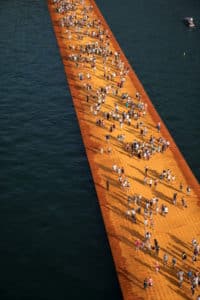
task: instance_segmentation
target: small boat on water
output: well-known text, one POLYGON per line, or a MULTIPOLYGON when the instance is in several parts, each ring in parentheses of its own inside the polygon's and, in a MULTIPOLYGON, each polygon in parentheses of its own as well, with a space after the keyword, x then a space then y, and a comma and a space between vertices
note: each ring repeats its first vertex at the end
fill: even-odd
POLYGON ((191 28, 195 27, 195 23, 194 22, 193 17, 185 17, 183 20, 186 25, 191 28))

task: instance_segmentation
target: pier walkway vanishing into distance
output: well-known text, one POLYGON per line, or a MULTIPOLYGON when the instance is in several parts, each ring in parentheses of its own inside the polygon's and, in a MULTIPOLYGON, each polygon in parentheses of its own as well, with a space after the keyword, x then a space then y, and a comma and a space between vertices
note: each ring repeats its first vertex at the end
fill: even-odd
MULTIPOLYGON (((123 297, 127 300, 140 299, 164 300, 195 299, 200 293, 200 287, 197 282, 200 268, 199 244, 200 240, 200 217, 199 184, 180 152, 129 63, 94 1, 89 0, 48 1, 48 6, 70 89, 98 198, 123 297)), ((98 284, 103 285, 103 281, 98 284)))

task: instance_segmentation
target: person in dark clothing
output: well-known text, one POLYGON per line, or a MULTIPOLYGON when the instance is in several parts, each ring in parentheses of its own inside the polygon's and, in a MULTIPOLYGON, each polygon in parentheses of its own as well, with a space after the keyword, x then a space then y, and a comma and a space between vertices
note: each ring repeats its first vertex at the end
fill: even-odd
POLYGON ((146 289, 148 286, 148 279, 146 277, 144 280, 143 287, 144 285, 144 289, 146 289))
POLYGON ((183 252, 182 255, 182 260, 186 260, 187 258, 187 256, 185 252, 183 252))
POLYGON ((110 184, 108 179, 106 182, 106 188, 108 192, 109 190, 110 184))

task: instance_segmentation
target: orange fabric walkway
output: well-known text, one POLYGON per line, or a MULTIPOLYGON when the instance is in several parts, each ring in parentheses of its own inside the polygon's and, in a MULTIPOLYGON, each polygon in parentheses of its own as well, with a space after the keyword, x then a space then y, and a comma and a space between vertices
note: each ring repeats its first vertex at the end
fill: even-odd
POLYGON ((93 178, 111 249, 119 281, 124 299, 128 300, 139 299, 166 300, 192 299, 200 293, 200 287, 195 289, 195 295, 192 297, 191 286, 187 277, 187 273, 190 268, 193 273, 198 272, 200 265, 198 254, 196 262, 192 261, 194 248, 191 242, 194 237, 200 243, 200 218, 199 185, 155 109, 119 46, 112 33, 95 4, 93 0, 77 1, 68 1, 68 6, 64 5, 65 1, 49 1, 49 9, 77 115, 93 178), (184 271, 184 281, 180 289, 177 273, 180 269, 184 271), (153 286, 144 289, 143 285, 144 279, 150 277, 153 281, 153 286), (169 255, 167 265, 162 264, 164 254, 169 255), (158 241, 160 248, 156 254, 154 239, 158 241), (167 207, 168 213, 162 213, 161 207, 167 207), (176 266, 172 266, 172 257, 176 258, 176 266), (107 57, 101 53, 102 49, 107 50, 107 57), (187 254, 187 259, 182 259, 182 252, 187 254), (160 132, 156 127, 159 121, 161 126, 160 132), (136 249, 137 240, 140 245, 140 249, 136 249), (145 177, 145 166, 149 169, 145 177), (191 191, 187 192, 186 187, 191 187, 191 191), (133 213, 137 214, 135 223, 133 213), (160 269, 155 271, 158 264, 160 269), (169 148, 165 145, 169 141, 169 148), (187 207, 183 205, 186 200, 187 207), (105 135, 109 136, 108 142, 105 135))

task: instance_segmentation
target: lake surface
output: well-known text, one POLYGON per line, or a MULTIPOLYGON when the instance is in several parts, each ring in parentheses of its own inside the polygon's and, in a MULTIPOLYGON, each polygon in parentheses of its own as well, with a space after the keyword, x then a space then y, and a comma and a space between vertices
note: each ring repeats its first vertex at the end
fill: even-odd
MULTIPOLYGON (((1 267, 0 284, 0 300, 55 299, 79 299, 83 297, 90 300, 122 299, 94 187, 71 98, 48 12, 46 1, 18 0, 1 0, 0 13, 0 83, 0 184, 1 190, 0 213, 0 263, 1 267)), ((117 39, 149 95, 153 103, 169 129, 197 178, 200 179, 199 159, 198 159, 200 140, 199 132, 200 126, 200 87, 199 83, 200 73, 200 1, 160 1, 154 0, 149 3, 143 0, 122 0, 108 1, 98 0, 97 2, 117 39), (198 27, 190 31, 180 20, 187 15, 195 16, 198 27)))

